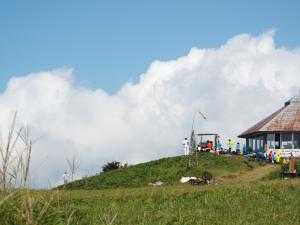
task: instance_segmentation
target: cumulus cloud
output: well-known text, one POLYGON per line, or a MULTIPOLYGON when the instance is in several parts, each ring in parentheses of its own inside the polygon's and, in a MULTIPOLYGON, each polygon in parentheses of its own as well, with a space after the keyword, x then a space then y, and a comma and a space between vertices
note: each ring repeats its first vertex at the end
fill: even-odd
POLYGON ((257 36, 246 34, 237 35, 218 48, 206 49, 192 48, 188 54, 175 60, 153 62, 137 83, 125 83, 115 95, 109 95, 100 88, 94 91, 76 84, 72 69, 61 69, 31 74, 23 77, 12 77, 8 83, 6 89, 0 96, 0 124, 4 126, 13 111, 18 110, 20 123, 29 125, 35 137, 41 137, 34 147, 32 173, 35 186, 45 187, 48 181, 55 185, 60 182, 62 172, 66 169, 66 158, 75 155, 80 159, 80 175, 98 173, 104 163, 111 160, 119 160, 123 162, 135 163, 157 158, 183 153, 181 142, 183 138, 189 135, 194 114, 198 111, 204 112, 209 119, 206 121, 196 116, 195 125, 198 132, 220 132, 223 141, 230 137, 236 140, 236 136, 254 123, 276 110, 289 98, 297 93, 300 85, 300 53, 297 49, 291 50, 276 47, 274 41, 274 32, 267 32, 257 36))

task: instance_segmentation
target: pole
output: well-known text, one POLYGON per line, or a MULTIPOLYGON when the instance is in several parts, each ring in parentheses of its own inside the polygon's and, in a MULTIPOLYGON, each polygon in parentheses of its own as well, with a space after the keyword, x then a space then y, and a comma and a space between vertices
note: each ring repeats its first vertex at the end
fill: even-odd
MULTIPOLYGON (((191 163, 192 151, 193 150, 192 147, 192 143, 194 140, 194 126, 195 118, 197 111, 195 114, 194 112, 193 118, 191 130, 191 134, 189 146, 190 147, 189 150, 190 150, 189 152, 188 159, 189 157, 188 161, 188 165, 187 165, 189 169, 191 167, 191 163)), ((197 148, 196 150, 196 157, 197 167, 198 165, 198 159, 197 148)), ((206 120, 206 117, 202 114, 204 113, 199 112, 199 113, 203 118, 204 119, 206 120)), ((201 141, 200 146, 202 142, 202 138, 201 136, 201 141)))
POLYGON ((192 146, 193 136, 194 130, 193 130, 195 118, 196 113, 194 113, 193 118, 191 130, 191 133, 189 145, 189 151, 188 158, 187 167, 190 168, 191 168, 191 160, 192 146))
POLYGON ((192 132, 193 129, 195 118, 196 113, 194 113, 193 118, 193 120, 191 130, 192 132))
POLYGON ((198 167, 198 149, 196 149, 196 164, 198 167))

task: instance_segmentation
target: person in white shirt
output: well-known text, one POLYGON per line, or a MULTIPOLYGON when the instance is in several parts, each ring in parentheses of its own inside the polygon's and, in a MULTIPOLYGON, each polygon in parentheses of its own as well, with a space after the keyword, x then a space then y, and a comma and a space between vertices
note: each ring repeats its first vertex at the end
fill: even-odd
POLYGON ((183 142, 184 147, 184 151, 185 155, 188 155, 189 153, 189 142, 186 137, 183 142))
POLYGON ((64 184, 65 186, 68 182, 68 176, 67 171, 65 171, 62 177, 64 181, 64 184))

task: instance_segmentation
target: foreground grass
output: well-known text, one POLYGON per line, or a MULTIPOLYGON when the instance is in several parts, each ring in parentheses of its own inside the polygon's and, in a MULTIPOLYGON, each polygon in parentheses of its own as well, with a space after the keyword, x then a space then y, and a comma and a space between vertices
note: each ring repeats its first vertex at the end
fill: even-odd
MULTIPOLYGON (((217 224, 260 224, 264 225, 273 224, 300 224, 300 184, 299 180, 278 180, 276 181, 262 181, 254 183, 243 184, 197 187, 188 185, 180 185, 154 188, 150 187, 136 188, 126 188, 107 190, 86 190, 64 191, 38 191, 33 193, 36 199, 44 199, 39 203, 35 203, 38 208, 42 208, 45 202, 50 202, 47 213, 39 224, 217 224)), ((14 205, 13 201, 19 201, 20 196, 6 203, 5 207, 2 206, 0 210, 1 225, 11 224, 9 225, 19 224, 17 218, 17 210, 8 207, 14 205)), ((38 210, 33 213, 39 214, 38 210)))

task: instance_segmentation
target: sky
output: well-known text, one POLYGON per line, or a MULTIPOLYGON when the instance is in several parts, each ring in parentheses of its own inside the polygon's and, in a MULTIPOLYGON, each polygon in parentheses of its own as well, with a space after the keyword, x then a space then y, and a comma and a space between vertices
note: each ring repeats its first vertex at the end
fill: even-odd
POLYGON ((259 34, 269 29, 278 29, 275 37, 276 45, 291 48, 299 47, 300 33, 298 26, 300 5, 299 1, 291 1, 285 2, 277 0, 253 1, 240 0, 236 1, 178 1, 174 0, 156 1, 114 1, 63 1, 59 0, 45 1, 1 1, 0 3, 0 57, 1 61, 0 70, 0 90, 4 91, 7 81, 13 76, 21 76, 35 72, 50 70, 63 67, 73 68, 76 75, 76 81, 92 89, 100 87, 110 94, 114 94, 126 81, 137 82, 140 74, 144 72, 154 60, 170 60, 187 54, 192 47, 209 48, 217 47, 236 34, 244 33, 259 34))
POLYGON ((76 156, 81 163, 76 178, 97 173, 105 162, 116 160, 132 164, 168 156, 183 154, 182 140, 190 134, 192 119, 200 110, 208 118, 195 117, 195 129, 202 132, 219 132, 223 145, 229 137, 237 143, 237 135, 282 106, 286 100, 298 93, 300 85, 300 57, 298 19, 299 4, 292 1, 286 4, 275 1, 235 1, 223 3, 198 1, 164 1, 164 3, 152 1, 100 2, 52 1, 48 3, 1 1, 0 14, 0 84, 0 129, 2 137, 6 135, 7 126, 14 111, 18 111, 17 126, 29 126, 33 138, 39 138, 34 145, 31 169, 32 186, 44 188, 62 183, 61 175, 67 168, 66 159, 76 156))

